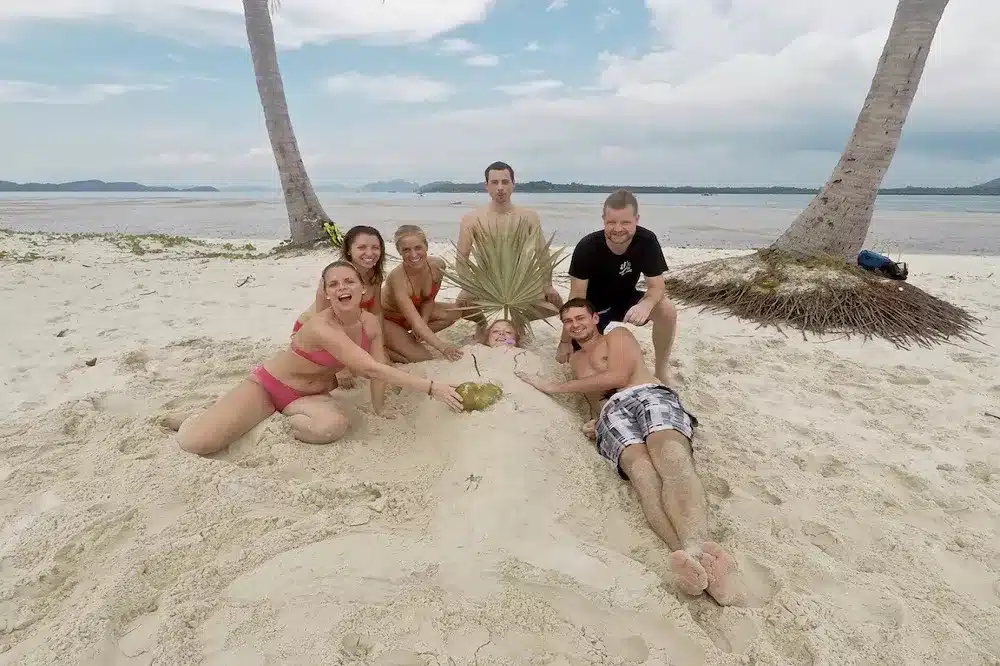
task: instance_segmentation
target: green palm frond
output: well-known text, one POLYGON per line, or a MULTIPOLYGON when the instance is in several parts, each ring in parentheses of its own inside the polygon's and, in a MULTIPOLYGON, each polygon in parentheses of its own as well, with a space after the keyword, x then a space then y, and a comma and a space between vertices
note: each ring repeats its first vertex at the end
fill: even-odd
POLYGON ((506 225, 500 228, 494 225, 476 227, 473 231, 472 250, 468 259, 458 257, 456 244, 456 262, 446 270, 445 279, 469 294, 472 305, 470 309, 482 312, 490 322, 497 318, 508 319, 522 333, 527 332, 529 322, 535 319, 544 319, 552 314, 540 305, 544 298, 544 290, 556 268, 565 258, 565 248, 551 251, 552 237, 539 246, 539 230, 523 219, 512 225, 506 225))

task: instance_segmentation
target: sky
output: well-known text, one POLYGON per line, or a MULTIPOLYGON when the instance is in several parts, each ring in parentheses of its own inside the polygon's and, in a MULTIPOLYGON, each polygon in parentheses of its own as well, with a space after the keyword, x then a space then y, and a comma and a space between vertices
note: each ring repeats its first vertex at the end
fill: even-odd
MULTIPOLYGON (((501 159, 514 166, 516 179, 612 184, 779 185, 819 186, 830 174, 858 116, 895 11, 895 0, 390 0, 284 0, 274 19, 279 61, 295 133, 314 184, 357 184, 383 179, 481 181, 486 164, 501 159)), ((80 179, 133 180, 150 184, 274 185, 278 183, 249 54, 241 3, 236 0, 1 0, 0 19, 0 180, 55 182, 80 179)), ((967 185, 1000 177, 1000 39, 1000 1, 954 0, 944 13, 896 156, 883 185, 967 185)))

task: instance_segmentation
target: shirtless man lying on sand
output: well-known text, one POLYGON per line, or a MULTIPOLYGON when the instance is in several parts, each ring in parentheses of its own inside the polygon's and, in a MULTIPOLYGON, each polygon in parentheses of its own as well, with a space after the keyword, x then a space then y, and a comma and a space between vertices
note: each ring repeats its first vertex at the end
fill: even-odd
POLYGON ((744 589, 732 557, 718 544, 709 540, 707 498, 693 464, 691 440, 698 421, 683 408, 675 391, 662 385, 644 364, 642 350, 631 332, 620 325, 603 334, 598 329, 599 316, 586 298, 572 298, 559 309, 565 333, 581 347, 569 357, 575 380, 558 383, 517 371, 517 376, 544 393, 584 393, 593 409, 603 401, 598 418, 584 425, 584 433, 596 442, 599 453, 613 465, 622 478, 631 482, 637 493, 642 510, 653 531, 671 548, 670 565, 681 591, 694 597, 705 591, 723 606, 740 602, 744 589))

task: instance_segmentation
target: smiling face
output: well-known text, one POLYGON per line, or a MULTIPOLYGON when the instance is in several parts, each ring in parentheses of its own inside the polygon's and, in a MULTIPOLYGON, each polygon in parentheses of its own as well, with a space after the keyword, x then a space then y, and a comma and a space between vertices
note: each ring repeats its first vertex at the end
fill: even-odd
POLYGON ((606 206, 603 213, 604 231, 606 239, 611 243, 617 245, 627 245, 635 234, 639 216, 631 205, 627 205, 623 208, 617 209, 606 206))
POLYGON ((405 235, 399 238, 396 245, 405 266, 413 268, 421 268, 426 261, 428 248, 424 238, 419 234, 414 233, 405 235))
POLYGON ((598 314, 589 312, 586 307, 570 307, 564 311, 561 317, 564 330, 571 339, 579 343, 585 342, 591 339, 598 333, 598 314))
POLYGON ((516 332, 512 324, 506 320, 498 320, 492 324, 487 333, 487 345, 491 347, 514 346, 517 344, 517 337, 516 332))
POLYGON ((378 238, 372 234, 361 233, 354 238, 348 250, 348 256, 351 262, 367 273, 374 268, 382 254, 382 246, 378 238))
POLYGON ((331 308, 335 313, 357 311, 359 307, 363 291, 363 285, 356 269, 348 266, 339 266, 335 265, 327 269, 324 275, 324 281, 325 293, 331 304, 331 308))

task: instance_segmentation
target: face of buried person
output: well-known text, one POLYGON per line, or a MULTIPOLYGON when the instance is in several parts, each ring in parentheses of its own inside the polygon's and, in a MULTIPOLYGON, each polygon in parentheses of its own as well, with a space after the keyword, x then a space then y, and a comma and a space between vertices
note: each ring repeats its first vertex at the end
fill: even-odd
POLYGON ((508 346, 515 346, 517 343, 517 337, 516 332, 512 324, 506 320, 498 320, 491 325, 487 335, 487 345, 491 347, 508 346))

